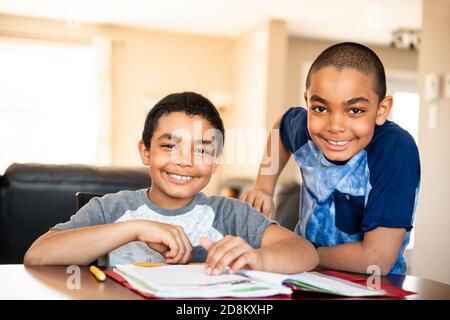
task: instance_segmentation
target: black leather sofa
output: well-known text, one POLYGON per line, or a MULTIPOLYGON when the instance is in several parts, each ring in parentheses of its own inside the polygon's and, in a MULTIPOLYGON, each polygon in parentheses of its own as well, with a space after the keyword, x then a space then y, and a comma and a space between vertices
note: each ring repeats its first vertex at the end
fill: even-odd
POLYGON ((57 223, 67 221, 75 212, 76 204, 75 193, 80 192, 88 192, 109 193, 121 190, 135 190, 150 186, 150 179, 146 167, 134 168, 104 167, 84 165, 55 165, 33 164, 16 164, 9 166, 0 180, 0 263, 22 263, 24 254, 31 244, 42 234, 46 232, 57 223))
MULTIPOLYGON (((15 164, 11 165, 0 178, 0 264, 21 264, 26 251, 35 240, 57 223, 67 221, 76 211, 76 201, 75 196, 76 192, 110 193, 122 190, 135 190, 151 186, 147 168, 102 167, 90 165, 56 165, 34 164, 15 164)), ((297 222, 299 185, 293 184, 280 190, 277 194, 277 206, 275 218, 282 225, 292 230, 297 222)))

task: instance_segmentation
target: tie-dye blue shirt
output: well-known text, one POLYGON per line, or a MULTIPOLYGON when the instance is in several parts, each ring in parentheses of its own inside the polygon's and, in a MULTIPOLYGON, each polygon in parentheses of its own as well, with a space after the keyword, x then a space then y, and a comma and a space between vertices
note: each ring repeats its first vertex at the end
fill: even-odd
POLYGON ((334 246, 345 243, 362 241, 364 233, 379 227, 404 228, 406 232, 400 252, 394 266, 390 269, 390 274, 404 274, 406 270, 406 263, 402 253, 408 244, 418 195, 420 179, 420 161, 417 147, 411 135, 392 121, 386 121, 384 125, 376 127, 372 140, 366 147, 346 162, 337 164, 326 159, 321 151, 312 141, 307 130, 307 111, 299 107, 289 109, 281 118, 280 133, 282 142, 293 155, 301 170, 302 178, 301 203, 299 221, 295 229, 296 233, 305 237, 317 246, 334 246))

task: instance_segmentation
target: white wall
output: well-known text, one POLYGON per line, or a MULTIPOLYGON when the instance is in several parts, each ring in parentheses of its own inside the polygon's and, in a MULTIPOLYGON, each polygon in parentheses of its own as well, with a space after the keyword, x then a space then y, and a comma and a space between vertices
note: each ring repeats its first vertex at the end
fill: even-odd
POLYGON ((428 124, 430 105, 423 97, 425 76, 430 73, 437 73, 443 80, 443 75, 450 72, 450 1, 444 0, 428 0, 423 2, 423 19, 421 47, 419 56, 420 87, 422 92, 419 131, 419 139, 421 162, 421 191, 416 216, 416 225, 415 246, 412 253, 412 273, 419 276, 443 282, 450 283, 450 207, 449 203, 450 191, 450 98, 445 98, 442 93, 436 104, 438 108, 438 125, 436 129, 429 128, 428 124))

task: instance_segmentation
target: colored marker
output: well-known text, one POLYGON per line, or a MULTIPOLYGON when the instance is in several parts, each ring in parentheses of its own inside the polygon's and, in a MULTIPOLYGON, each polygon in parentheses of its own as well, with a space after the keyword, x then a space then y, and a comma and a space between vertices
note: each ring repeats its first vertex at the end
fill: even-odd
POLYGON ((98 281, 103 281, 107 278, 106 277, 105 273, 95 266, 90 266, 89 271, 95 276, 98 281))

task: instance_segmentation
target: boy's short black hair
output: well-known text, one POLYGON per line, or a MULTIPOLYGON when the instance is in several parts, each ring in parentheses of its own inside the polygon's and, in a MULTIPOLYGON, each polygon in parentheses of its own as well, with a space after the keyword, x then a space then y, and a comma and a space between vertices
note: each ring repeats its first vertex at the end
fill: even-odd
POLYGON ((220 131, 222 141, 218 141, 219 145, 217 155, 219 155, 223 146, 225 135, 223 123, 219 113, 213 104, 208 99, 201 95, 193 92, 183 92, 168 95, 161 100, 148 112, 142 134, 142 139, 147 149, 150 148, 151 141, 154 131, 158 124, 159 119, 163 116, 173 112, 182 112, 189 116, 197 115, 208 121, 216 130, 220 131))
POLYGON ((306 81, 306 89, 308 89, 310 84, 310 79, 312 74, 327 66, 332 66, 339 71, 341 71, 348 68, 356 70, 367 75, 373 74, 373 91, 377 94, 379 102, 383 100, 386 94, 386 84, 385 71, 381 61, 374 51, 367 47, 361 44, 350 42, 342 42, 334 45, 324 50, 316 59, 309 70, 306 81))

